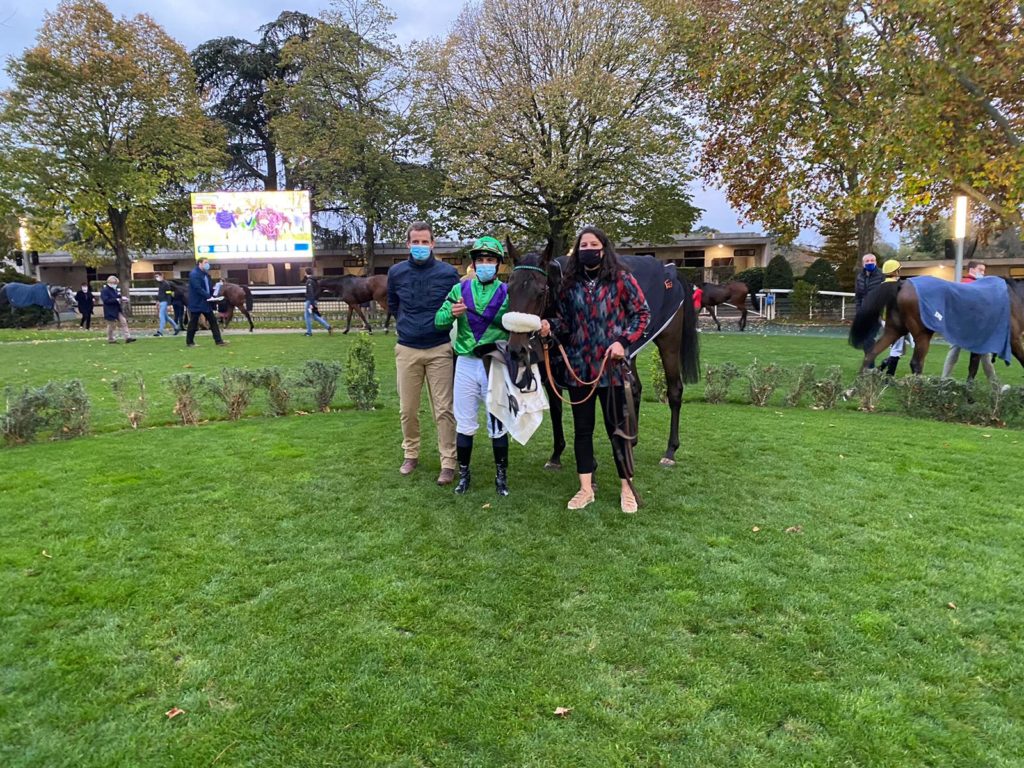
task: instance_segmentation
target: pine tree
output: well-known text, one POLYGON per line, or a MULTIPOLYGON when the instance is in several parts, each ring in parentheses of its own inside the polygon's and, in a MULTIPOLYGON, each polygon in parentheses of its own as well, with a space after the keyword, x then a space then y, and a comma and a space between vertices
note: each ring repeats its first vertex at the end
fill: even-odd
POLYGON ((859 255, 857 251, 857 227, 854 218, 829 217, 823 220, 819 230, 824 240, 824 244, 820 252, 822 257, 836 266, 836 275, 841 290, 852 290, 859 265, 859 255))
POLYGON ((948 224, 944 221, 923 221, 914 241, 914 252, 936 259, 944 259, 944 242, 948 234, 948 224))

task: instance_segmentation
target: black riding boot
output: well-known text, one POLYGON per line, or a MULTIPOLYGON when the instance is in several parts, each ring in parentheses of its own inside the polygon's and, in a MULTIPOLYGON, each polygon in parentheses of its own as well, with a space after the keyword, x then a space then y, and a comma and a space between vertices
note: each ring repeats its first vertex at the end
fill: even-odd
POLYGON ((469 489, 471 477, 470 472, 470 463, 473 439, 471 435, 457 434, 457 457, 459 473, 459 479, 453 493, 461 495, 466 493, 469 489))
POLYGON ((884 362, 882 367, 886 374, 891 377, 895 374, 898 364, 901 358, 896 356, 889 356, 884 362))
POLYGON ((493 450, 496 468, 495 485, 498 496, 508 496, 510 492, 507 484, 508 456, 508 437, 506 435, 501 438, 494 439, 493 444, 493 450))

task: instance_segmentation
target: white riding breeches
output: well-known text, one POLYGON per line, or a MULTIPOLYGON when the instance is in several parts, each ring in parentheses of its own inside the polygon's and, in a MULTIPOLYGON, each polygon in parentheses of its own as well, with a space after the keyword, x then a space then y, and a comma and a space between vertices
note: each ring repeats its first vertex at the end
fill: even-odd
MULTIPOLYGON (((465 435, 474 435, 478 429, 480 406, 486 403, 488 384, 487 376, 483 360, 473 356, 460 355, 456 358, 454 385, 454 410, 457 433, 465 435)), ((485 410, 488 436, 494 438, 503 436, 507 431, 502 422, 485 410)))

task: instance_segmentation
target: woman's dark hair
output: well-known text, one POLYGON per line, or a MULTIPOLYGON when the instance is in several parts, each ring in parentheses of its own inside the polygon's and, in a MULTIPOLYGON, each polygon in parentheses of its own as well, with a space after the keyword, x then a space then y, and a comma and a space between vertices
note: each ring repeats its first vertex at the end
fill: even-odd
POLYGON ((594 234, 601 242, 604 255, 600 267, 595 274, 597 278, 604 281, 611 281, 621 272, 626 270, 607 235, 599 227, 587 226, 580 230, 576 238, 572 252, 568 259, 564 283, 568 288, 586 276, 585 271, 578 258, 578 254, 582 237, 587 234, 594 234))

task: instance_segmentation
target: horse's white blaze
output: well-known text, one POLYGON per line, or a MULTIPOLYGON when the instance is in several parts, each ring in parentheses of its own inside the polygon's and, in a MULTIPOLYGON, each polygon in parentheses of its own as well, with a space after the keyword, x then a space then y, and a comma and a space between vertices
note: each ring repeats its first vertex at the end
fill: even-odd
POLYGON ((533 314, 518 312, 508 312, 503 316, 502 323, 505 329, 513 333, 528 333, 539 331, 541 327, 541 320, 540 316, 533 314))

